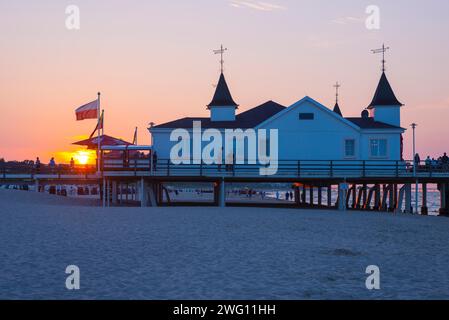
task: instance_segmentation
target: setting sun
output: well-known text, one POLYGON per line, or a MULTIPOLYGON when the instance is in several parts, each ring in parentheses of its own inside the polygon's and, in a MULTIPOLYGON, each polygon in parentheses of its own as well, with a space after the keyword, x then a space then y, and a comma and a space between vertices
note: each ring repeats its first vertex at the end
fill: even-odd
POLYGON ((85 150, 80 150, 75 152, 74 152, 72 156, 76 164, 79 164, 84 165, 89 163, 91 162, 96 158, 91 155, 95 153, 94 152, 85 150))

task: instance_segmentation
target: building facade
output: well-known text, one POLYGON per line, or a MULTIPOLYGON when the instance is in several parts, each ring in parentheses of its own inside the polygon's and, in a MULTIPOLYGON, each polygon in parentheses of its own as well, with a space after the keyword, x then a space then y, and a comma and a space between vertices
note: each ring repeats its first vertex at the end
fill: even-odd
MULTIPOLYGON (((278 154, 279 161, 290 160, 379 160, 402 161, 402 135, 405 130, 401 126, 401 109, 403 105, 398 101, 384 71, 372 100, 368 107, 364 109, 359 117, 344 117, 342 111, 337 102, 332 110, 309 97, 305 97, 288 107, 283 106, 275 102, 270 101, 244 112, 237 113, 238 107, 232 96, 222 72, 212 100, 207 106, 211 116, 202 118, 188 117, 151 127, 149 131, 152 136, 153 146, 158 155, 158 159, 170 159, 170 153, 174 145, 179 142, 175 139, 169 139, 175 129, 183 129, 188 132, 193 139, 193 128, 195 124, 201 123, 201 130, 213 129, 223 134, 230 129, 244 131, 248 129, 261 130, 277 130, 278 154)), ((222 144, 225 150, 227 141, 223 139, 222 144)), ((245 151, 250 149, 246 140, 245 151)), ((228 155, 223 153, 223 163, 228 155)), ((203 147, 209 142, 201 142, 203 147)), ((189 146, 193 149, 193 140, 189 146)))

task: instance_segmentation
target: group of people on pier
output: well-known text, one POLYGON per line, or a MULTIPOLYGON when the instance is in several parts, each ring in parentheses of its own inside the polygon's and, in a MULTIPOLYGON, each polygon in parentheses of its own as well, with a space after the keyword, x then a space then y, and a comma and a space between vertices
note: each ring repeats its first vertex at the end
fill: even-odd
POLYGON ((420 170, 431 170, 448 171, 449 169, 449 158, 446 152, 444 154, 436 159, 429 156, 423 161, 421 161, 420 155, 417 153, 414 160, 416 167, 420 170))

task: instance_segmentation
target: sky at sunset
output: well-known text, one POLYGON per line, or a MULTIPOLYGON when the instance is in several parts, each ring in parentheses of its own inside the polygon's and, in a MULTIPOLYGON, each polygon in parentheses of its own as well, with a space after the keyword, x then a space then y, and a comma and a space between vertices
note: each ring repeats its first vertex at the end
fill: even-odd
MULTIPOLYGON (((13 1, 0 0, 0 157, 9 160, 35 159, 39 155, 44 163, 54 156, 60 161, 65 161, 69 153, 80 149, 70 144, 89 135, 95 126, 95 120, 75 121, 75 108, 95 99, 98 91, 102 92, 102 106, 105 110, 105 133, 132 141, 135 126, 139 126, 139 144, 149 144, 148 122, 158 124, 184 116, 207 116, 206 104, 210 102, 219 74, 219 58, 211 52, 223 43, 229 49, 225 57, 225 74, 234 99, 240 106, 240 113, 271 99, 287 107, 307 95, 331 108, 334 103, 334 82, 342 83, 340 105, 345 116, 358 116, 371 101, 381 73, 381 57, 370 52, 384 43, 392 48, 387 54, 387 75, 398 99, 406 105, 402 110, 402 127, 408 127, 413 122, 418 122, 417 145, 422 158, 428 155, 438 156, 449 148, 449 2, 445 0, 369 0, 307 0, 244 0, 149 0, 70 0, 13 1), (65 9, 69 5, 77 5, 80 10, 80 30, 67 30, 65 9), (380 30, 367 30, 365 8, 376 4, 380 9, 380 30)), ((405 135, 405 157, 411 158, 411 129, 405 135)))

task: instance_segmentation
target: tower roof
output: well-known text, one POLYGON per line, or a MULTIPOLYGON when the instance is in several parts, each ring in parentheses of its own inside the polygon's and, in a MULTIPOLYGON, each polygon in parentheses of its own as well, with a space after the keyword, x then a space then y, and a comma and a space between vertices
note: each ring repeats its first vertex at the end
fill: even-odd
POLYGON ((221 73, 218 84, 216 88, 216 90, 212 100, 208 105, 209 109, 210 107, 229 106, 233 106, 237 108, 238 106, 233 99, 227 84, 223 73, 221 73))
POLYGON ((340 115, 341 116, 343 116, 340 108, 338 103, 337 101, 334 107, 333 112, 334 112, 340 115))
POLYGON ((402 106, 403 104, 397 99, 391 86, 386 76, 385 72, 383 72, 381 77, 373 99, 368 108, 368 109, 372 109, 376 106, 402 106))

